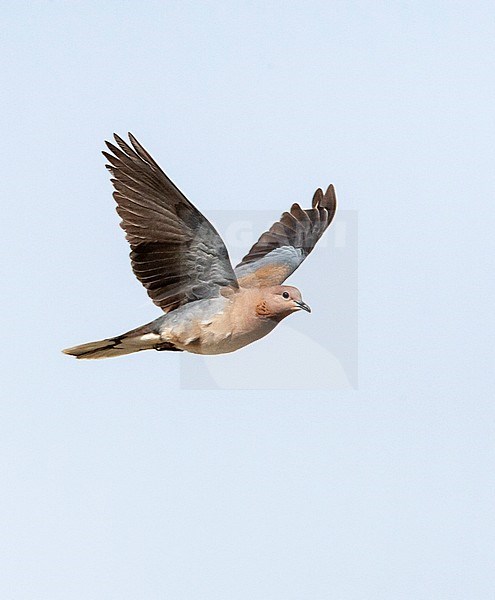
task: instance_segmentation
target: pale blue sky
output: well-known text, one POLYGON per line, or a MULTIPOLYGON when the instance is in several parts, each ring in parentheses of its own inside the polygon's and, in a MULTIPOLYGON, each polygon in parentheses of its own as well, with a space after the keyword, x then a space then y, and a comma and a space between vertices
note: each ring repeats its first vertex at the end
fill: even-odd
POLYGON ((3 2, 1 19, 2 107, 0 116, 3 152, 1 186, 4 210, 1 244, 3 261, 2 398, 0 409, 0 598, 10 600, 493 600, 495 593, 493 344, 494 168, 494 8, 491 2, 38 2, 3 2), (58 352, 64 346, 120 333, 160 314, 131 273, 100 150, 113 131, 122 133, 132 130, 191 200, 208 215, 278 214, 294 201, 308 203, 315 188, 335 182, 342 215, 359 215, 359 388, 350 374, 356 329, 355 293, 346 309, 341 290, 352 290, 353 263, 331 236, 289 281, 301 288, 314 313, 297 315, 264 340, 225 363, 198 363, 198 390, 181 387, 180 377, 193 358, 152 351, 112 361, 76 362, 58 352), (291 389, 338 377, 323 389, 221 390, 240 381, 222 380, 222 373, 258 373, 279 382, 281 364, 290 367, 291 389))

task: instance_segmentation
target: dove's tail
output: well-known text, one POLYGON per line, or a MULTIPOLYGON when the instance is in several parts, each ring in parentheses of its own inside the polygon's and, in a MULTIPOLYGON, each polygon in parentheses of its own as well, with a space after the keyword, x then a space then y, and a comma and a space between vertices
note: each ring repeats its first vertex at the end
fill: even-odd
POLYGON ((78 359, 99 359, 120 356, 150 349, 163 350, 179 350, 172 345, 163 341, 158 333, 155 332, 149 324, 138 328, 116 337, 87 343, 62 350, 63 353, 74 356, 78 359))

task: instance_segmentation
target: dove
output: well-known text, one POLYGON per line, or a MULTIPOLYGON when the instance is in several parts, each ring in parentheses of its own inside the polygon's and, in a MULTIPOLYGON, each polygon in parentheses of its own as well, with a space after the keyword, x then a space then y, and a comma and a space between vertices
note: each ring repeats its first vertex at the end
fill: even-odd
POLYGON ((296 203, 260 237, 237 266, 233 269, 225 244, 213 226, 172 182, 134 136, 129 133, 129 144, 114 133, 115 144, 106 141, 107 150, 102 153, 109 162, 106 166, 111 173, 117 212, 131 249, 130 256, 133 272, 146 289, 151 299, 165 313, 153 321, 121 335, 64 349, 64 353, 80 359, 96 359, 121 356, 149 349, 161 351, 185 351, 198 354, 211 355, 233 352, 267 335, 286 317, 300 310, 312 312, 297 288, 283 283, 307 257, 332 221, 336 211, 336 198, 334 186, 330 185, 325 193, 319 188, 314 194, 311 208, 303 209, 296 203))

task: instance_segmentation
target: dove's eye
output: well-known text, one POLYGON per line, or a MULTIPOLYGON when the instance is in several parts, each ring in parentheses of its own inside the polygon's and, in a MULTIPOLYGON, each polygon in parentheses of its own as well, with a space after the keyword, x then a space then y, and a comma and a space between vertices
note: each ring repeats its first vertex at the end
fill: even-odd
POLYGON ((290 295, 286 290, 284 293, 283 291, 282 297, 285 299, 289 299, 290 295))

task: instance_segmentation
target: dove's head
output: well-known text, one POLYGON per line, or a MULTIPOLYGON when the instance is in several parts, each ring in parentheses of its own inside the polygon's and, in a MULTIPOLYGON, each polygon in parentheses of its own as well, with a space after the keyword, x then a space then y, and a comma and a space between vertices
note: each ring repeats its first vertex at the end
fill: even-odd
POLYGON ((257 307, 257 315, 279 319, 281 319, 296 311, 303 310, 311 312, 310 308, 302 299, 301 292, 296 288, 292 286, 275 286, 271 287, 263 288, 263 295, 262 300, 257 307))

